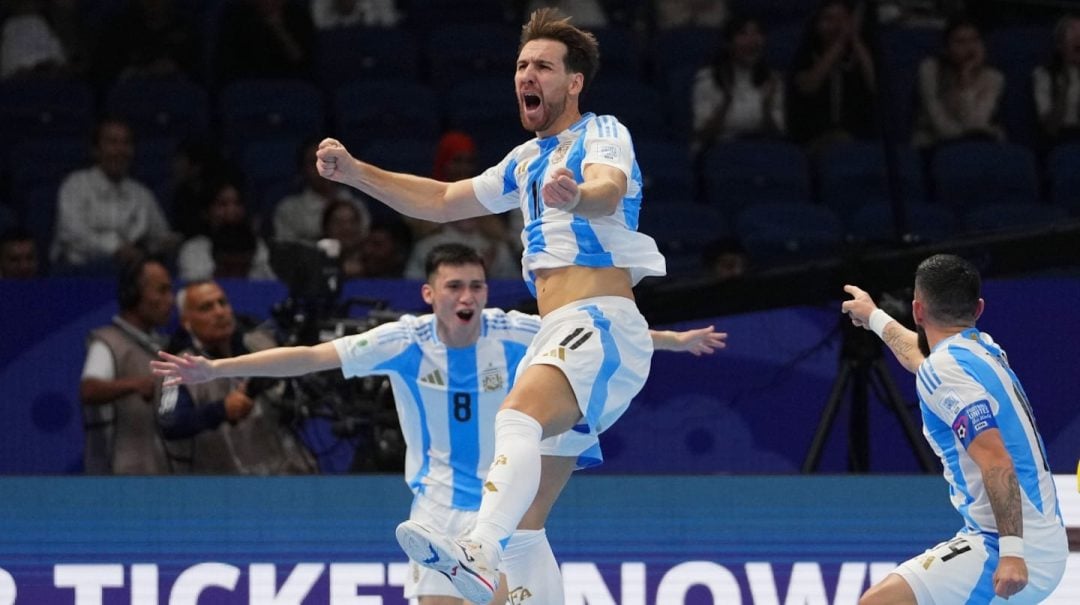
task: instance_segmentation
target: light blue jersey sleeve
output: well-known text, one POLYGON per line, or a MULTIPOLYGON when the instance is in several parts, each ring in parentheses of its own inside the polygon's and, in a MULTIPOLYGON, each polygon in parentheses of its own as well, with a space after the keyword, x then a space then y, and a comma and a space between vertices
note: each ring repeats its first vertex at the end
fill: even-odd
POLYGON ((497 165, 491 167, 472 179, 473 188, 478 201, 494 214, 498 214, 519 208, 520 204, 520 194, 516 173, 519 166, 519 147, 509 152, 497 165))
POLYGON ((341 362, 342 373, 347 378, 377 374, 394 373, 394 366, 385 362, 395 358, 415 342, 415 326, 421 322, 418 318, 406 315, 397 321, 384 324, 363 333, 339 338, 333 341, 341 362))

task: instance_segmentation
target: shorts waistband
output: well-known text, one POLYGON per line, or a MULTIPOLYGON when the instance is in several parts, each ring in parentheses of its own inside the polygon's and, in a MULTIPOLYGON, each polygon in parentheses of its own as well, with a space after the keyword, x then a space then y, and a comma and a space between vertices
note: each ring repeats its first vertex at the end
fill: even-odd
POLYGON ((573 301, 553 310, 543 317, 543 319, 551 319, 577 311, 584 307, 591 306, 596 306, 602 309, 625 310, 640 313, 637 307, 635 300, 620 296, 596 296, 573 301))

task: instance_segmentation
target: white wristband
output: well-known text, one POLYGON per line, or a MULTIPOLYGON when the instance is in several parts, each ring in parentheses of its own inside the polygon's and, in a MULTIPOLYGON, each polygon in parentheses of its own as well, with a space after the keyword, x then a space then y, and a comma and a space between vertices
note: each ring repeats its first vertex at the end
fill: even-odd
POLYGON ((1016 536, 1001 536, 999 539, 999 557, 1013 557, 1024 558, 1024 545, 1023 538, 1016 536))
POLYGON ((868 328, 880 337, 879 338, 884 338, 883 332, 888 323, 895 321, 892 317, 880 308, 878 308, 871 313, 868 319, 868 328))

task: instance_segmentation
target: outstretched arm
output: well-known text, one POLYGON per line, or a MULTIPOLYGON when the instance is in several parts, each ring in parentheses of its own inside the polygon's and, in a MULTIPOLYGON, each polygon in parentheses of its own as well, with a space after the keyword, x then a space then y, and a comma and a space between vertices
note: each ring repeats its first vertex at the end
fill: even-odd
POLYGON ((1022 500, 1015 468, 998 429, 989 429, 974 438, 967 450, 973 461, 979 466, 998 530, 1001 555, 993 577, 995 593, 1006 599, 1024 588, 1028 581, 1028 570, 1023 555, 1023 527, 1022 500))
MULTIPOLYGON (((917 334, 891 318, 882 310, 881 314, 886 322, 881 329, 879 336, 892 352, 902 366, 910 372, 915 373, 925 358, 918 347, 917 334)), ((845 285, 844 290, 854 298, 842 303, 842 311, 850 316, 852 322, 855 326, 867 329, 874 329, 871 325, 871 315, 879 309, 867 292, 853 285, 845 285)))
POLYGON ((158 353, 161 360, 150 361, 152 371, 155 375, 164 377, 164 386, 203 383, 217 378, 255 376, 280 377, 296 376, 341 367, 341 361, 332 341, 313 346, 279 347, 230 358, 213 359, 187 354, 176 356, 163 351, 158 353))
POLYGON ((402 214, 434 222, 448 222, 492 213, 477 200, 471 179, 448 183, 414 175, 387 171, 354 158, 338 140, 327 138, 319 144, 316 163, 319 174, 323 177, 358 189, 391 207, 402 214))
POLYGON ((655 350, 682 351, 688 352, 696 356, 714 353, 716 350, 726 348, 727 332, 715 332, 715 327, 711 325, 706 327, 681 332, 673 331, 663 331, 649 330, 655 350))

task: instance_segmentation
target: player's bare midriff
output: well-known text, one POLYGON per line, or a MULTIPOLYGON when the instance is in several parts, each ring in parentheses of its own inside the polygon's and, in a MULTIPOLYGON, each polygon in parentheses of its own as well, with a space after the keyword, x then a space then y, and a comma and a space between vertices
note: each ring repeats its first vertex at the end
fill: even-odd
POLYGON ((548 269, 538 269, 535 273, 535 282, 539 314, 543 316, 550 312, 574 301, 598 296, 619 296, 634 300, 629 271, 615 267, 596 268, 576 266, 548 269))

